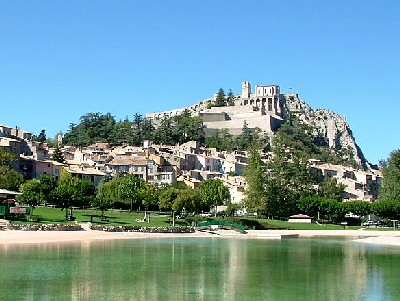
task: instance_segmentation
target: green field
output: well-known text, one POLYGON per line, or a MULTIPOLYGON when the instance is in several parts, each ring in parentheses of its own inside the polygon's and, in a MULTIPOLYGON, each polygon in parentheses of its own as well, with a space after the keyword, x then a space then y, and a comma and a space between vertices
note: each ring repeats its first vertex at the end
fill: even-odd
MULTIPOLYGON (((169 212, 150 212, 150 222, 148 222, 149 212, 147 215, 147 220, 143 221, 145 214, 141 211, 110 210, 104 213, 104 218, 101 218, 101 211, 93 209, 77 209, 73 210, 73 215, 77 221, 67 221, 65 217, 65 211, 58 208, 38 207, 33 210, 33 217, 31 221, 12 221, 12 223, 21 224, 64 224, 85 223, 90 222, 95 225, 128 225, 152 227, 172 226, 172 218, 169 212)), ((351 226, 345 227, 341 225, 328 224, 290 223, 285 221, 266 219, 258 219, 241 217, 232 219, 232 221, 244 225, 246 229, 282 229, 305 230, 332 230, 359 229, 359 226, 351 226)), ((195 217, 184 219, 175 219, 175 226, 190 226, 194 222, 205 220, 206 218, 195 217)), ((207 218, 209 220, 218 218, 207 218)))
MULTIPOLYGON (((133 212, 117 210, 107 211, 104 214, 104 218, 101 218, 101 211, 97 210, 83 209, 73 209, 73 215, 76 219, 76 222, 81 223, 91 222, 92 224, 115 225, 127 225, 146 226, 155 227, 172 225, 172 219, 168 213, 150 212, 150 222, 144 222, 144 212, 133 211, 133 212)), ((58 208, 38 207, 33 210, 33 217, 32 221, 12 221, 12 223, 24 224, 28 223, 32 224, 33 223, 48 224, 52 223, 63 224, 74 224, 74 221, 67 221, 65 217, 65 211, 58 208)), ((184 221, 186 220, 177 219, 174 223, 178 226, 183 226, 188 224, 184 221)))

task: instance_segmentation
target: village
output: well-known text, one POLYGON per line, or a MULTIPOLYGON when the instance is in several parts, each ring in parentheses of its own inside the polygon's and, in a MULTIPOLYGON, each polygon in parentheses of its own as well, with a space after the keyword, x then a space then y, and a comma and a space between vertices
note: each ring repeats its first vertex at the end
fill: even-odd
MULTIPOLYGON (((112 147, 106 143, 96 143, 86 147, 64 146, 60 148, 65 161, 61 163, 53 160, 54 148, 49 148, 46 143, 42 143, 32 140, 32 133, 0 124, 0 147, 14 155, 16 159, 13 164, 13 168, 23 174, 24 178, 29 179, 35 178, 42 174, 51 175, 59 180, 62 168, 78 178, 90 180, 96 187, 104 177, 119 174, 135 174, 145 181, 156 185, 169 184, 180 181, 192 188, 197 187, 201 181, 213 178, 219 178, 230 191, 230 203, 239 203, 243 202, 246 183, 242 173, 246 167, 248 155, 246 151, 236 151, 232 152, 220 151, 214 148, 205 148, 195 141, 191 141, 183 144, 171 146, 154 144, 150 141, 144 141, 143 147, 123 146, 112 147)), ((347 166, 328 164, 319 160, 309 160, 309 168, 314 172, 326 177, 336 178, 337 183, 345 185, 343 201, 360 200, 370 202, 376 201, 382 175, 379 170, 358 170, 347 166)), ((265 155, 263 160, 267 161, 269 156, 265 155)))

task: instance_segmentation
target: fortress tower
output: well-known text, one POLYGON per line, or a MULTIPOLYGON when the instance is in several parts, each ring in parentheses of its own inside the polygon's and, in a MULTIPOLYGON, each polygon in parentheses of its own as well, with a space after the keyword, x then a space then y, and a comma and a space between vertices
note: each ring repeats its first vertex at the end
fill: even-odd
POLYGON ((250 82, 246 80, 247 81, 243 81, 242 86, 242 98, 249 98, 251 93, 251 86, 250 82))

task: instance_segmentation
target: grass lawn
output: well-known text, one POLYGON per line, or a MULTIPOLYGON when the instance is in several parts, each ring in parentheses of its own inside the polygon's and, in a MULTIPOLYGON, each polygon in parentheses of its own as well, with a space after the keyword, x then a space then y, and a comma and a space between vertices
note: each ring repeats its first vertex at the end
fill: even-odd
MULTIPOLYGON (((85 209, 74 209, 73 215, 78 223, 84 223, 91 222, 96 225, 129 225, 155 227, 172 226, 172 219, 169 213, 150 212, 150 223, 142 221, 144 217, 144 212, 133 211, 133 212, 117 210, 111 210, 104 213, 105 220, 101 220, 101 213, 99 210, 85 209)), ((323 225, 304 223, 290 223, 285 221, 266 219, 240 218, 235 221, 246 225, 248 229, 282 229, 305 230, 332 230, 359 229, 359 226, 349 226, 345 227, 341 225, 327 224, 323 225)), ((12 223, 21 224, 31 223, 48 224, 74 224, 74 221, 67 221, 65 217, 65 211, 58 208, 38 207, 34 209, 33 214, 37 222, 27 221, 12 221, 12 223)), ((175 226, 189 226, 191 223, 182 219, 176 219, 175 226)), ((371 228, 371 230, 382 230, 386 228, 371 228)))
POLYGON ((299 223, 292 223, 285 221, 276 220, 264 219, 258 219, 258 222, 266 228, 281 228, 299 230, 338 230, 351 229, 355 230, 361 228, 358 226, 346 226, 346 229, 345 227, 341 225, 329 224, 321 224, 299 223))
MULTIPOLYGON (((172 225, 172 219, 168 213, 159 214, 159 212, 150 212, 150 223, 142 221, 144 217, 144 212, 140 212, 134 211, 132 212, 116 210, 112 210, 104 212, 104 220, 101 219, 101 211, 97 210, 83 209, 73 209, 73 215, 78 223, 92 222, 92 224, 115 225, 127 225, 146 226, 155 227, 172 225)), ((38 220, 37 222, 25 221, 12 221, 12 223, 24 224, 29 223, 35 223, 46 224, 50 223, 67 224, 74 224, 74 221, 67 221, 65 217, 65 211, 58 208, 38 207, 33 210, 33 216, 38 220)), ((187 224, 185 220, 177 219, 174 225, 181 226, 186 226, 187 224)))

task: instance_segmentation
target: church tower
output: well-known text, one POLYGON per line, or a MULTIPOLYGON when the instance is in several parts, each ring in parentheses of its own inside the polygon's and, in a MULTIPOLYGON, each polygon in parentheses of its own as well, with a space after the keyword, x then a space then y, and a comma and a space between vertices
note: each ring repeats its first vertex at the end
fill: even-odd
POLYGON ((240 97, 245 98, 249 98, 251 93, 251 86, 250 82, 246 80, 247 81, 243 81, 242 86, 242 96, 240 97))

